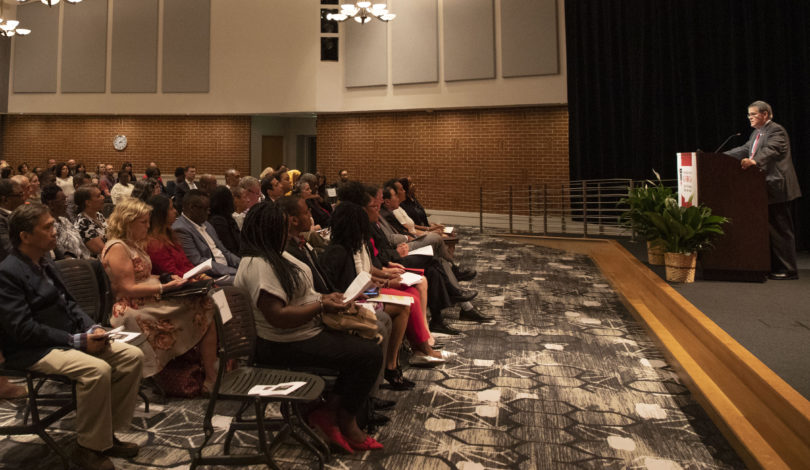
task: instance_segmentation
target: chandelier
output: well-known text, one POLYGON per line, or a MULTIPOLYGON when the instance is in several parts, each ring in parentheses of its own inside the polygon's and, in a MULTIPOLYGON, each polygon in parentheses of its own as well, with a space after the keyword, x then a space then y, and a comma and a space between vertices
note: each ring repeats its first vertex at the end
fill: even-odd
MULTIPOLYGON (((40 0, 41 2, 42 3, 50 7, 50 6, 54 6, 60 3, 60 0, 40 0)), ((21 4, 23 3, 27 3, 34 2, 37 0, 17 0, 17 3, 21 4)), ((83 0, 65 0, 69 3, 75 4, 79 3, 83 0)))
POLYGON ((389 12, 386 3, 373 3, 369 1, 359 1, 355 3, 342 3, 340 13, 331 13, 327 15, 327 20, 332 20, 340 22, 346 21, 347 19, 352 18, 358 23, 363 24, 369 23, 373 17, 381 21, 386 22, 393 20, 397 15, 389 12))

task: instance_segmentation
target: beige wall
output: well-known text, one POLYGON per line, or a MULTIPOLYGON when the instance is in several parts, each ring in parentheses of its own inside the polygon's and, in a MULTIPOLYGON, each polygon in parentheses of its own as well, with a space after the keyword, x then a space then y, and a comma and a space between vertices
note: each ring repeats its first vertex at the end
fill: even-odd
MULTIPOLYGON (((448 83, 443 82, 441 74, 439 83, 412 85, 389 86, 347 90, 343 85, 343 62, 320 62, 319 0, 212 0, 211 77, 210 92, 202 94, 162 94, 129 94, 98 93, 94 94, 10 94, 8 113, 87 114, 258 114, 312 112, 333 112, 504 106, 567 103, 566 94, 563 1, 558 0, 561 74, 552 76, 500 79, 500 54, 496 54, 498 79, 448 83)), ((499 25, 500 0, 496 0, 496 24, 499 25)), ((499 50, 499 27, 496 27, 496 50, 499 50)), ((160 78, 161 47, 159 41, 158 74, 160 78)), ((58 8, 66 8, 63 1, 58 8)), ((81 4, 67 7, 80 8, 81 4)))

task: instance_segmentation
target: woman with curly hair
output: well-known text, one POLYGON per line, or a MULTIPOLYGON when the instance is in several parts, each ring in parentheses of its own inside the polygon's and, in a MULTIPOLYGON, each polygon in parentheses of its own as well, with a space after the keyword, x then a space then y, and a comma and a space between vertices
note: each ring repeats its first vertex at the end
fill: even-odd
MULTIPOLYGON (((128 198, 116 206, 108 221, 107 232, 108 241, 102 253, 102 262, 111 282, 112 290, 116 298, 110 322, 113 326, 123 326, 128 331, 141 331, 148 339, 141 347, 144 352, 144 378, 158 373, 173 359, 187 352, 199 343, 205 377, 205 387, 213 386, 216 376, 216 335, 213 323, 213 306, 206 295, 196 295, 168 298, 160 298, 165 291, 182 285, 187 281, 173 274, 165 283, 157 276, 151 274, 152 267, 149 255, 145 252, 148 236, 152 207, 138 199, 128 198)), ((167 389, 167 393, 187 396, 200 392, 199 386, 202 381, 198 379, 196 389, 190 384, 180 384, 177 391, 167 389)))
POLYGON ((382 363, 382 350, 375 342, 338 331, 326 329, 321 320, 321 313, 344 311, 355 306, 350 303, 345 305, 341 293, 319 294, 314 291, 312 274, 308 266, 284 251, 288 232, 288 221, 285 213, 276 203, 265 201, 253 207, 247 214, 242 231, 242 257, 234 284, 250 293, 257 333, 256 358, 258 363, 280 367, 318 367, 338 370, 339 374, 332 393, 324 406, 309 413, 309 422, 325 434, 330 441, 351 453, 357 450, 381 449, 382 445, 359 429, 356 419, 371 391, 382 363))

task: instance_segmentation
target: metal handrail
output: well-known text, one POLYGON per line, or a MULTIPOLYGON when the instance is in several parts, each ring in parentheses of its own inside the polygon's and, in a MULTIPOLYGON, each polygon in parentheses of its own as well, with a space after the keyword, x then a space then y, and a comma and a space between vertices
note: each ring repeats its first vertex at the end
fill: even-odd
MULTIPOLYGON (((615 179, 574 180, 563 183, 541 183, 522 187, 510 186, 505 189, 485 189, 479 186, 479 228, 483 233, 485 226, 500 229, 508 229, 511 234, 517 231, 533 233, 588 236, 591 229, 595 227, 599 235, 628 236, 633 237, 633 233, 619 223, 619 217, 628 207, 619 202, 627 196, 630 188, 648 184, 648 180, 615 179)), ((662 180, 666 186, 676 188, 677 180, 662 180)))

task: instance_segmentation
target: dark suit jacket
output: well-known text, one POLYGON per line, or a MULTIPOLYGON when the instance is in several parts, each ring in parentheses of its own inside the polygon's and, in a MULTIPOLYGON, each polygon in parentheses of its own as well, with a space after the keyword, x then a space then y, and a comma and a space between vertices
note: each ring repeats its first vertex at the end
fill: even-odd
POLYGON ((0 264, 0 303, 3 307, 0 317, 0 340, 7 363, 12 367, 23 369, 29 367, 41 359, 53 349, 72 349, 72 334, 86 332, 94 323, 91 318, 84 313, 67 290, 58 270, 48 257, 44 265, 55 285, 24 255, 15 250, 0 264))
POLYGON ((182 205, 183 199, 185 194, 190 191, 190 188, 187 181, 183 179, 183 181, 175 185, 174 194, 174 204, 176 209, 178 213, 182 213, 182 205))
POLYGON ((353 254, 341 245, 334 244, 330 244, 319 258, 320 263, 329 280, 339 292, 344 292, 348 287, 357 275, 354 262, 353 254))
MULTIPOLYGON (((194 224, 187 217, 181 216, 173 223, 172 228, 186 255, 195 266, 210 258, 213 260, 213 254, 207 243, 194 224)), ((214 260, 212 268, 208 274, 214 277, 229 275, 235 275, 240 261, 240 258, 229 251, 222 243, 219 239, 216 232, 209 222, 205 222, 204 226, 208 234, 214 241, 216 247, 222 252, 226 259, 227 265, 220 264, 214 260)))
POLYGON ((801 192, 792 160, 789 138, 784 128, 779 124, 769 121, 760 129, 754 129, 748 141, 742 146, 729 150, 727 154, 741 160, 750 156, 751 149, 756 139, 757 134, 761 134, 753 159, 757 164, 758 168, 766 173, 766 179, 769 204, 791 201, 801 196, 801 192))
POLYGON ((208 221, 212 226, 223 244, 227 249, 239 257, 240 251, 240 231, 238 225, 232 216, 211 215, 208 221))
POLYGON ((287 243, 285 249, 289 253, 308 266, 312 272, 313 282, 315 291, 322 294, 332 293, 337 291, 329 277, 320 264, 319 259, 315 251, 307 243, 303 248, 292 238, 288 237, 287 243), (307 252, 311 256, 307 258, 307 252), (314 262, 310 262, 310 257, 314 262))

